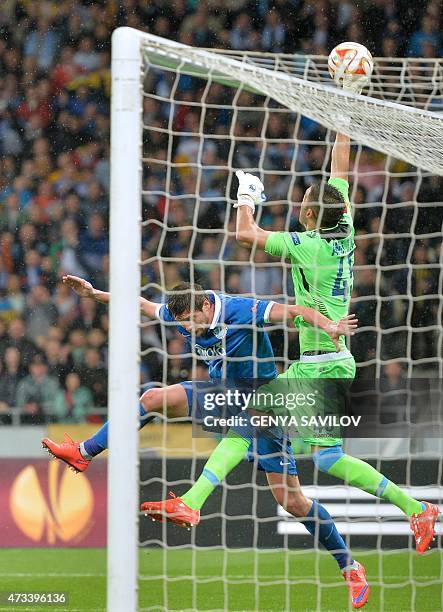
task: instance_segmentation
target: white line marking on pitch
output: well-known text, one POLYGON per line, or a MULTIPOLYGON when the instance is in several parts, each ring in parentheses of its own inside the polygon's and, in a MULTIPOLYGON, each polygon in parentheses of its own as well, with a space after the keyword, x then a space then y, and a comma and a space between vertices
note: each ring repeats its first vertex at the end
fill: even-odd
POLYGON ((75 578, 96 577, 106 577, 106 573, 58 573, 60 572, 35 573, 27 572, 29 573, 7 572, 1 572, 0 580, 1 582, 1 577, 30 577, 28 578, 37 577, 71 577, 75 578))
MULTIPOLYGON (((306 579, 311 580, 310 576, 290 576, 283 574, 259 574, 256 576, 253 574, 236 574, 225 577, 215 578, 211 576, 202 576, 184 575, 174 576, 171 582, 189 579, 197 580, 226 581, 246 580, 255 581, 257 577, 266 580, 283 580, 287 579, 289 583, 303 583, 306 579)), ((90 577, 99 578, 105 578, 107 573, 30 573, 8 572, 2 572, 0 578, 1 585, 1 577, 41 578, 48 577, 86 578, 90 577)), ((440 576, 428 576, 420 575, 416 577, 412 576, 413 581, 417 583, 431 580, 440 581, 440 576)), ((147 581, 157 580, 165 575, 163 574, 154 574, 148 575, 140 574, 138 580, 147 581)), ((394 575, 388 574, 385 576, 391 580, 401 580, 405 581, 411 577, 406 575, 394 575)), ((379 579, 379 574, 367 574, 373 580, 379 579)), ((390 584, 383 583, 387 586, 390 584)), ((323 583, 327 585, 331 583, 323 583)))

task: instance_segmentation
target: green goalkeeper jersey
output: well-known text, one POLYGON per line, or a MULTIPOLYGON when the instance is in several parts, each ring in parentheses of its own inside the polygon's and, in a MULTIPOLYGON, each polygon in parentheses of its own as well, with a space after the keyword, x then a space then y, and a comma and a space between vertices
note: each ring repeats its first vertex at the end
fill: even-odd
MULTIPOLYGON (((354 239, 354 230, 349 201, 349 184, 345 179, 333 178, 327 181, 342 193, 347 205, 347 210, 337 226, 331 230, 315 230, 303 232, 275 232, 270 234, 266 242, 265 251, 271 255, 283 257, 290 260, 292 265, 292 275, 296 299, 296 304, 313 308, 335 321, 348 314, 353 282, 353 265, 355 244, 354 239)), ((295 324, 299 330, 300 348, 301 353, 308 351, 336 351, 335 347, 327 333, 305 322, 300 316, 295 319, 295 324)), ((340 343, 343 350, 346 348, 345 341, 341 336, 340 343)))

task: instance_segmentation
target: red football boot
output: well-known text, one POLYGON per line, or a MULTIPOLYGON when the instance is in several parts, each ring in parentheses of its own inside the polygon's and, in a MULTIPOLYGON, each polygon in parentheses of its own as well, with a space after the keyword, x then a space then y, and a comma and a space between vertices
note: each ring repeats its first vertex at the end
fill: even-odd
POLYGON ((424 554, 428 548, 435 535, 435 526, 439 513, 439 509, 437 505, 426 502, 422 502, 425 504, 425 510, 418 514, 413 514, 410 518, 410 526, 416 542, 416 550, 418 554, 424 554))
POLYGON ((42 441, 42 445, 52 457, 62 460, 76 473, 83 472, 88 468, 90 461, 85 459, 81 454, 79 448, 79 443, 72 440, 69 435, 65 433, 64 435, 65 441, 59 444, 48 438, 44 438, 42 441))
POLYGON ((364 565, 354 561, 354 566, 351 570, 344 572, 344 577, 348 586, 350 596, 353 608, 356 609, 362 608, 366 603, 369 597, 370 592, 370 588, 366 578, 364 565))
POLYGON ((188 528, 198 525, 200 521, 200 511, 192 509, 184 503, 180 497, 176 497, 174 493, 170 492, 171 499, 153 502, 148 501, 141 504, 141 511, 147 516, 149 515, 152 519, 162 522, 164 518, 173 523, 182 527, 188 528))

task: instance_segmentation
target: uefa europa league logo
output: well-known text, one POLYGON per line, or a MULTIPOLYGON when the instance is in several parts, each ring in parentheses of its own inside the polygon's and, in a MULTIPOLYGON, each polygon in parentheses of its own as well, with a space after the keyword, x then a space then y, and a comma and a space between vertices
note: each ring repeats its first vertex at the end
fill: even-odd
POLYGON ((81 474, 75 475, 58 462, 52 461, 47 464, 47 483, 40 481, 34 465, 27 465, 17 476, 11 488, 10 499, 10 506, 11 514, 18 528, 33 541, 52 545, 56 543, 57 539, 67 543, 77 540, 89 531, 94 504, 94 498, 91 486, 85 475, 81 474))

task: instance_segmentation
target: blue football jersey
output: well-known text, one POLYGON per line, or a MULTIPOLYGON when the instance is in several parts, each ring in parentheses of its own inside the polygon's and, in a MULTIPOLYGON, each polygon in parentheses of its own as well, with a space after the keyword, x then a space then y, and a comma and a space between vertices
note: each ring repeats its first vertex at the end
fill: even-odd
MULTIPOLYGON (((201 336, 194 336, 176 321, 177 329, 187 340, 192 352, 196 354, 208 367, 211 380, 229 379, 227 380, 252 379, 269 380, 275 378, 277 374, 272 346, 266 330, 256 330, 268 322, 268 316, 274 302, 263 300, 219 294, 212 291, 207 291, 208 298, 215 304, 213 320, 205 334, 201 336)), ((176 322, 168 309, 167 305, 163 304, 157 308, 157 315, 160 320, 170 323, 176 322)))

